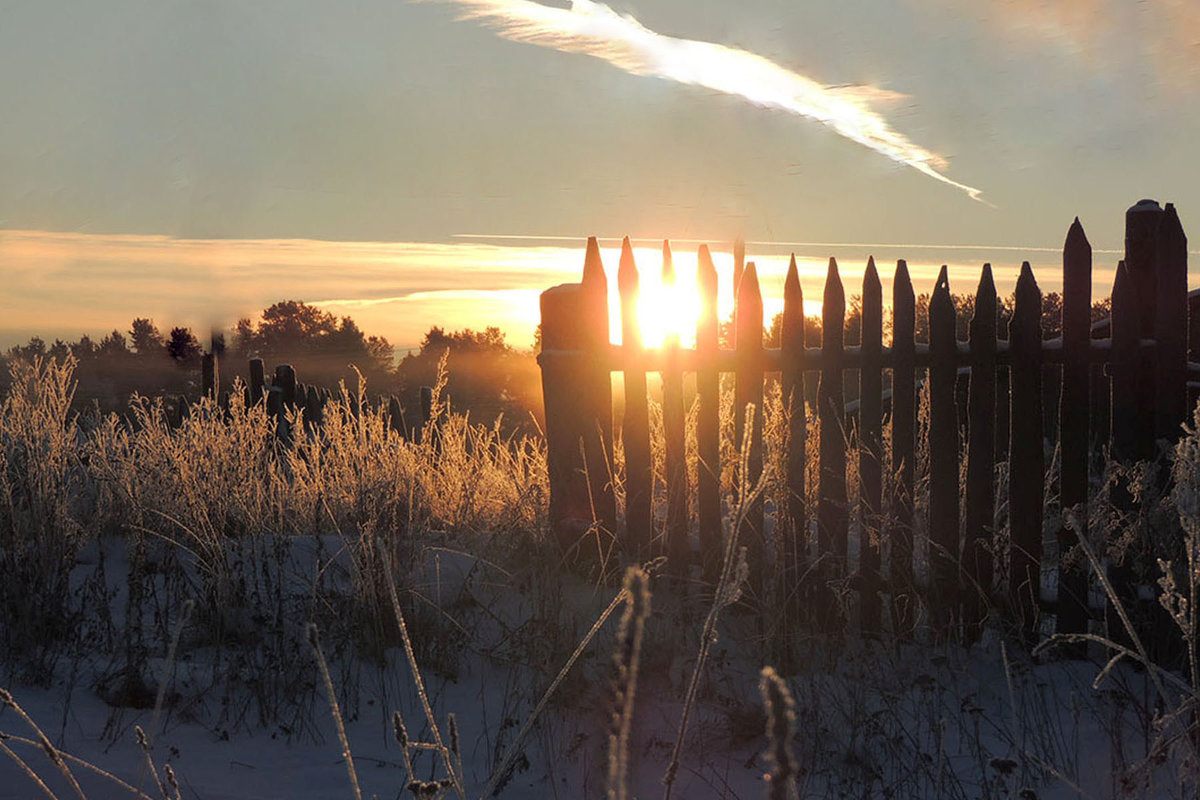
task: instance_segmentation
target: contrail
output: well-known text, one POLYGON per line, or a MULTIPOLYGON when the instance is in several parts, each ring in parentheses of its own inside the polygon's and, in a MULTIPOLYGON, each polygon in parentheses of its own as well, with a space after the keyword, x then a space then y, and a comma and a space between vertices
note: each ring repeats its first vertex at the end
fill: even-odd
POLYGON ((504 39, 598 57, 632 74, 655 76, 744 98, 760 106, 780 109, 824 123, 843 136, 937 180, 966 192, 971 198, 982 202, 981 191, 945 176, 947 162, 942 157, 914 143, 897 131, 872 107, 904 96, 865 85, 828 87, 753 53, 714 43, 670 37, 648 29, 631 16, 618 14, 606 5, 588 0, 571 0, 570 9, 552 7, 528 0, 441 0, 465 9, 462 18, 482 21, 504 39))

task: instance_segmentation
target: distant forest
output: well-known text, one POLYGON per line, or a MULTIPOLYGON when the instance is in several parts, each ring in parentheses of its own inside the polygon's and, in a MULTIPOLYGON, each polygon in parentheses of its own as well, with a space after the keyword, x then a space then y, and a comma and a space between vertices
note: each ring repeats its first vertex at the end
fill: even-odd
MULTIPOLYGON (((277 364, 292 364, 301 382, 336 390, 342 380, 350 391, 357 391, 358 372, 366 379, 368 398, 397 395, 406 409, 419 409, 419 387, 436 384, 439 360, 446 354, 448 374, 446 393, 455 412, 470 413, 473 421, 490 424, 503 415, 507 427, 543 423, 540 373, 535 359, 541 336, 536 336, 532 348, 513 347, 498 327, 450 331, 434 326, 425 335, 419 347, 396 361, 394 348, 384 337, 365 334, 350 316, 340 318, 300 301, 286 300, 265 308, 257 322, 244 317, 229 331, 214 333, 204 342, 188 327, 175 327, 163 333, 150 318, 134 318, 128 331, 115 330, 97 341, 86 335, 74 342, 56 341, 51 344, 36 336, 4 353, 3 360, 73 356, 77 363, 77 410, 123 411, 133 395, 197 397, 200 390, 200 358, 206 351, 218 354, 221 388, 230 389, 235 378, 248 379, 248 360, 257 356, 265 361, 268 380, 277 364)), ((1051 339, 1061 334, 1061 295, 1052 292, 1043 296, 1042 337, 1051 339)), ((859 344, 861 332, 861 297, 848 299, 845 329, 847 345, 859 344)), ((965 340, 974 308, 973 296, 954 295, 959 338, 965 340)), ((929 294, 917 296, 917 341, 927 341, 929 294)), ((1014 304, 1011 296, 996 303, 999 329, 1004 337, 1014 304)), ((820 317, 806 319, 807 346, 819 346, 822 334, 820 317)), ((764 331, 764 344, 778 347, 782 317, 778 314, 764 331)), ((1092 320, 1109 317, 1111 307, 1107 298, 1093 304, 1092 320)), ((733 325, 727 321, 721 325, 722 347, 733 347, 733 325)), ((885 341, 890 334, 890 311, 885 310, 885 341)), ((8 383, 6 363, 0 373, 0 389, 8 383)))
MULTIPOLYGON (((230 331, 214 332, 204 340, 186 326, 163 331, 150 318, 135 318, 126 332, 116 329, 97 341, 86 335, 73 343, 57 340, 48 345, 40 336, 7 350, 3 360, 74 357, 76 364, 76 410, 123 411, 133 395, 196 398, 200 391, 200 361, 205 352, 217 353, 221 388, 228 391, 237 377, 247 381, 249 358, 263 358, 269 380, 277 364, 291 364, 302 382, 336 391, 340 381, 351 391, 358 391, 359 372, 366 381, 368 398, 396 395, 407 409, 419 409, 419 387, 436 383, 439 360, 447 353, 448 381, 446 390, 455 411, 471 411, 473 420, 491 422, 502 414, 513 424, 528 423, 531 413, 541 418, 540 378, 533 350, 513 347, 497 327, 449 332, 434 326, 425 335, 418 349, 396 361, 394 348, 384 337, 365 334, 351 317, 338 317, 301 301, 286 300, 265 308, 257 322, 243 317, 230 331)), ((8 383, 7 363, 0 376, 0 386, 8 383)))

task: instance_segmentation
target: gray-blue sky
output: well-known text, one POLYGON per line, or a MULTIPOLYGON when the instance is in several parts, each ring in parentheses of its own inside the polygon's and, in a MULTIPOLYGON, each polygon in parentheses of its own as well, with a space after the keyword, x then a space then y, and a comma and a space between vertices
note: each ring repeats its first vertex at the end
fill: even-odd
POLYGON ((866 241, 1057 245, 1077 214, 1097 247, 1120 247, 1122 211, 1142 195, 1176 201, 1185 225, 1200 217, 1195 141, 1200 122, 1197 15, 1186 3, 1132 4, 1108 0, 1072 0, 1052 12, 1031 1, 958 4, 942 0, 729 3, 716 0, 625 0, 613 6, 663 34, 739 46, 825 84, 863 83, 909 96, 885 113, 898 131, 949 160, 949 176, 983 190, 993 209, 806 120, 709 91, 624 72, 598 59, 506 41, 444 2, 271 0, 185 2, 16 0, 5 5, 0 51, 0 228, 181 236, 444 242, 462 232, 619 235, 851 242, 866 241))

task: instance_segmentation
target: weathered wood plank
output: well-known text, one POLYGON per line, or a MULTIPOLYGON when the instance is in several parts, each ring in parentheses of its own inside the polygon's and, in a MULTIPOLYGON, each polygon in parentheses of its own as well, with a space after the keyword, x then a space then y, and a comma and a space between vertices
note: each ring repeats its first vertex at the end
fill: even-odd
MULTIPOLYGON (((1062 333, 1064 351, 1059 428, 1061 461, 1059 493, 1064 514, 1077 509, 1074 518, 1086 534, 1089 451, 1089 370, 1088 351, 1091 323, 1092 248, 1077 217, 1068 232, 1063 251, 1063 280, 1062 333)), ((1081 633, 1086 631, 1088 615, 1088 572, 1086 558, 1075 558, 1073 568, 1064 568, 1065 556, 1077 543, 1077 532, 1063 524, 1058 535, 1059 561, 1058 595, 1056 604, 1057 628, 1060 633, 1081 633)))
MULTIPOLYGON (((1154 337, 1157 296, 1157 253, 1158 231, 1164 212, 1157 202, 1145 198, 1128 209, 1126 215, 1125 246, 1125 260, 1132 286, 1138 323, 1137 329, 1139 338, 1154 337)), ((1134 432, 1135 457, 1139 460, 1151 460, 1156 454, 1155 441, 1156 423, 1155 400, 1156 378, 1153 358, 1139 362, 1139 379, 1134 388, 1137 400, 1134 432)))
MULTIPOLYGON (((685 417, 683 401, 682 372, 679 365, 679 331, 668 330, 664 344, 666 366, 662 372, 665 475, 667 494, 667 510, 665 548, 673 573, 682 574, 689 558, 688 535, 688 487, 685 445, 685 417)), ((669 298, 678 286, 669 242, 664 239, 662 254, 662 282, 669 298)))
MULTIPOLYGON (((844 345, 845 297, 835 258, 830 258, 824 291, 822 322, 822 351, 824 362, 818 389, 818 411, 820 423, 818 501, 818 556, 827 567, 822 573, 826 580, 844 575, 848 546, 847 492, 846 485, 846 439, 843 427, 844 413, 843 373, 840 361, 844 345)), ((831 598, 822 598, 818 603, 818 620, 828 629, 834 628, 837 610, 831 598)))
POLYGON ((1015 308, 1009 328, 1009 339, 1013 354, 1010 376, 1011 414, 1009 458, 1010 462, 1010 595, 1027 631, 1033 631, 1040 602, 1040 566, 1042 559, 1042 522, 1044 510, 1044 459, 1041 402, 1041 346, 1040 323, 1042 296, 1029 264, 1024 262, 1017 282, 1015 308))
POLYGON ((794 619, 800 595, 799 583, 807 553, 807 523, 805 477, 807 462, 807 426, 804 385, 805 341, 805 323, 802 288, 794 255, 792 255, 784 285, 784 307, 780 342, 782 363, 781 386, 786 422, 786 433, 787 497, 783 522, 777 535, 777 552, 780 565, 781 597, 785 599, 785 609, 791 612, 788 619, 794 619))
POLYGON ((258 405, 263 399, 265 384, 265 369, 263 359, 259 358, 253 358, 249 360, 249 404, 252 406, 258 405))
POLYGON ((929 316, 931 364, 929 370, 930 394, 929 450, 930 454, 929 523, 931 593, 929 608, 931 620, 935 626, 943 627, 956 617, 960 599, 958 574, 959 560, 959 443, 955 389, 957 371, 953 361, 956 348, 956 314, 949 287, 947 267, 942 266, 930 303, 929 316))
MULTIPOLYGON (((763 470, 763 370, 762 361, 763 339, 763 306, 754 262, 748 262, 738 288, 736 347, 738 355, 738 368, 735 378, 735 418, 741 420, 742 437, 737 443, 740 453, 746 453, 738 472, 739 491, 748 498, 757 486, 763 470), (746 420, 751 413, 753 419, 747 429, 746 420)), ((763 500, 760 493, 749 504, 739 531, 739 542, 746 547, 751 576, 749 589, 754 601, 761 601, 765 567, 764 516, 763 500)))
POLYGON ((1188 418, 1187 372, 1188 280, 1187 270, 1188 254, 1187 239, 1173 204, 1167 202, 1158 228, 1156 247, 1157 269, 1157 294, 1154 321, 1154 337, 1158 343, 1156 354, 1156 437, 1176 442, 1181 434, 1181 426, 1188 418))
POLYGON ((892 382, 892 472, 896 476, 892 520, 888 533, 890 549, 889 573, 895 629, 902 638, 910 633, 916 620, 915 589, 913 570, 913 507, 915 464, 916 397, 915 376, 915 297, 905 260, 899 260, 893 280, 893 324, 892 345, 893 359, 892 382))
MULTIPOLYGON (((587 549, 587 532, 593 520, 593 512, 581 448, 586 416, 578 394, 586 388, 586 375, 579 357, 567 359, 539 359, 542 373, 543 398, 546 416, 547 464, 549 480, 549 521, 552 535, 560 553, 572 560, 594 556, 595 548, 587 549)), ((540 299, 542 341, 544 349, 576 350, 582 346, 583 331, 577 321, 584 312, 582 291, 579 284, 563 284, 541 292, 540 299)), ((428 413, 422 396, 422 439, 428 413)))
POLYGON ((993 542, 995 498, 996 384, 997 296, 990 264, 984 264, 976 293, 969 335, 969 343, 972 360, 968 393, 968 458, 966 484, 966 526, 963 558, 965 572, 971 584, 965 591, 965 620, 972 634, 976 634, 986 618, 991 603, 994 578, 993 542))
POLYGON ((700 245, 697 262, 697 282, 700 298, 700 311, 697 323, 696 348, 706 366, 697 370, 697 414, 699 538, 703 579, 713 585, 719 577, 722 548, 719 421, 719 377, 713 358, 719 347, 718 314, 718 276, 707 245, 700 245))
POLYGON ((645 372, 636 366, 635 359, 640 356, 643 346, 638 310, 640 280, 629 238, 624 237, 618 271, 618 283, 621 309, 623 349, 628 356, 629 365, 624 372, 624 412, 622 422, 622 436, 625 464, 625 510, 626 538, 623 544, 625 550, 642 558, 649 558, 652 533, 651 501, 652 483, 647 399, 647 381, 645 372))
POLYGON ((882 498, 882 336, 883 318, 882 287, 873 257, 870 257, 864 275, 862 289, 862 312, 859 427, 858 431, 859 455, 860 494, 864 523, 859 553, 860 624, 864 634, 878 634, 881 630, 881 592, 883 588, 880 547, 881 543, 880 523, 883 509, 882 498))
POLYGON ((607 553, 617 537, 615 493, 612 471, 613 436, 612 387, 610 372, 599 365, 599 354, 609 346, 608 283, 596 238, 589 236, 580 286, 583 294, 583 315, 579 322, 584 326, 583 345, 589 356, 585 362, 586 391, 581 399, 588 415, 584 439, 584 452, 595 518, 598 525, 599 549, 607 553))
POLYGON ((202 355, 201 369, 202 375, 202 396, 210 398, 215 403, 220 392, 218 360, 215 353, 210 352, 202 355))

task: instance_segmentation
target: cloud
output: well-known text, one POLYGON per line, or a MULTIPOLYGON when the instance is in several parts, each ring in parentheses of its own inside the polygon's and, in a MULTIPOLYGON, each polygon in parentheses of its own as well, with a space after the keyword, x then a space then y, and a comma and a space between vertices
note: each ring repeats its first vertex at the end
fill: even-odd
POLYGON ((877 109, 903 97, 893 92, 862 85, 828 87, 751 52, 714 43, 665 36, 647 28, 631 16, 619 14, 606 5, 588 0, 572 0, 569 10, 525 0, 441 0, 463 8, 463 18, 482 21, 503 38, 562 51, 589 55, 606 61, 632 74, 654 76, 688 85, 700 86, 744 99, 759 106, 778 109, 821 122, 840 135, 934 179, 964 191, 972 198, 981 201, 981 191, 946 176, 946 159, 918 145, 894 129, 877 109))

